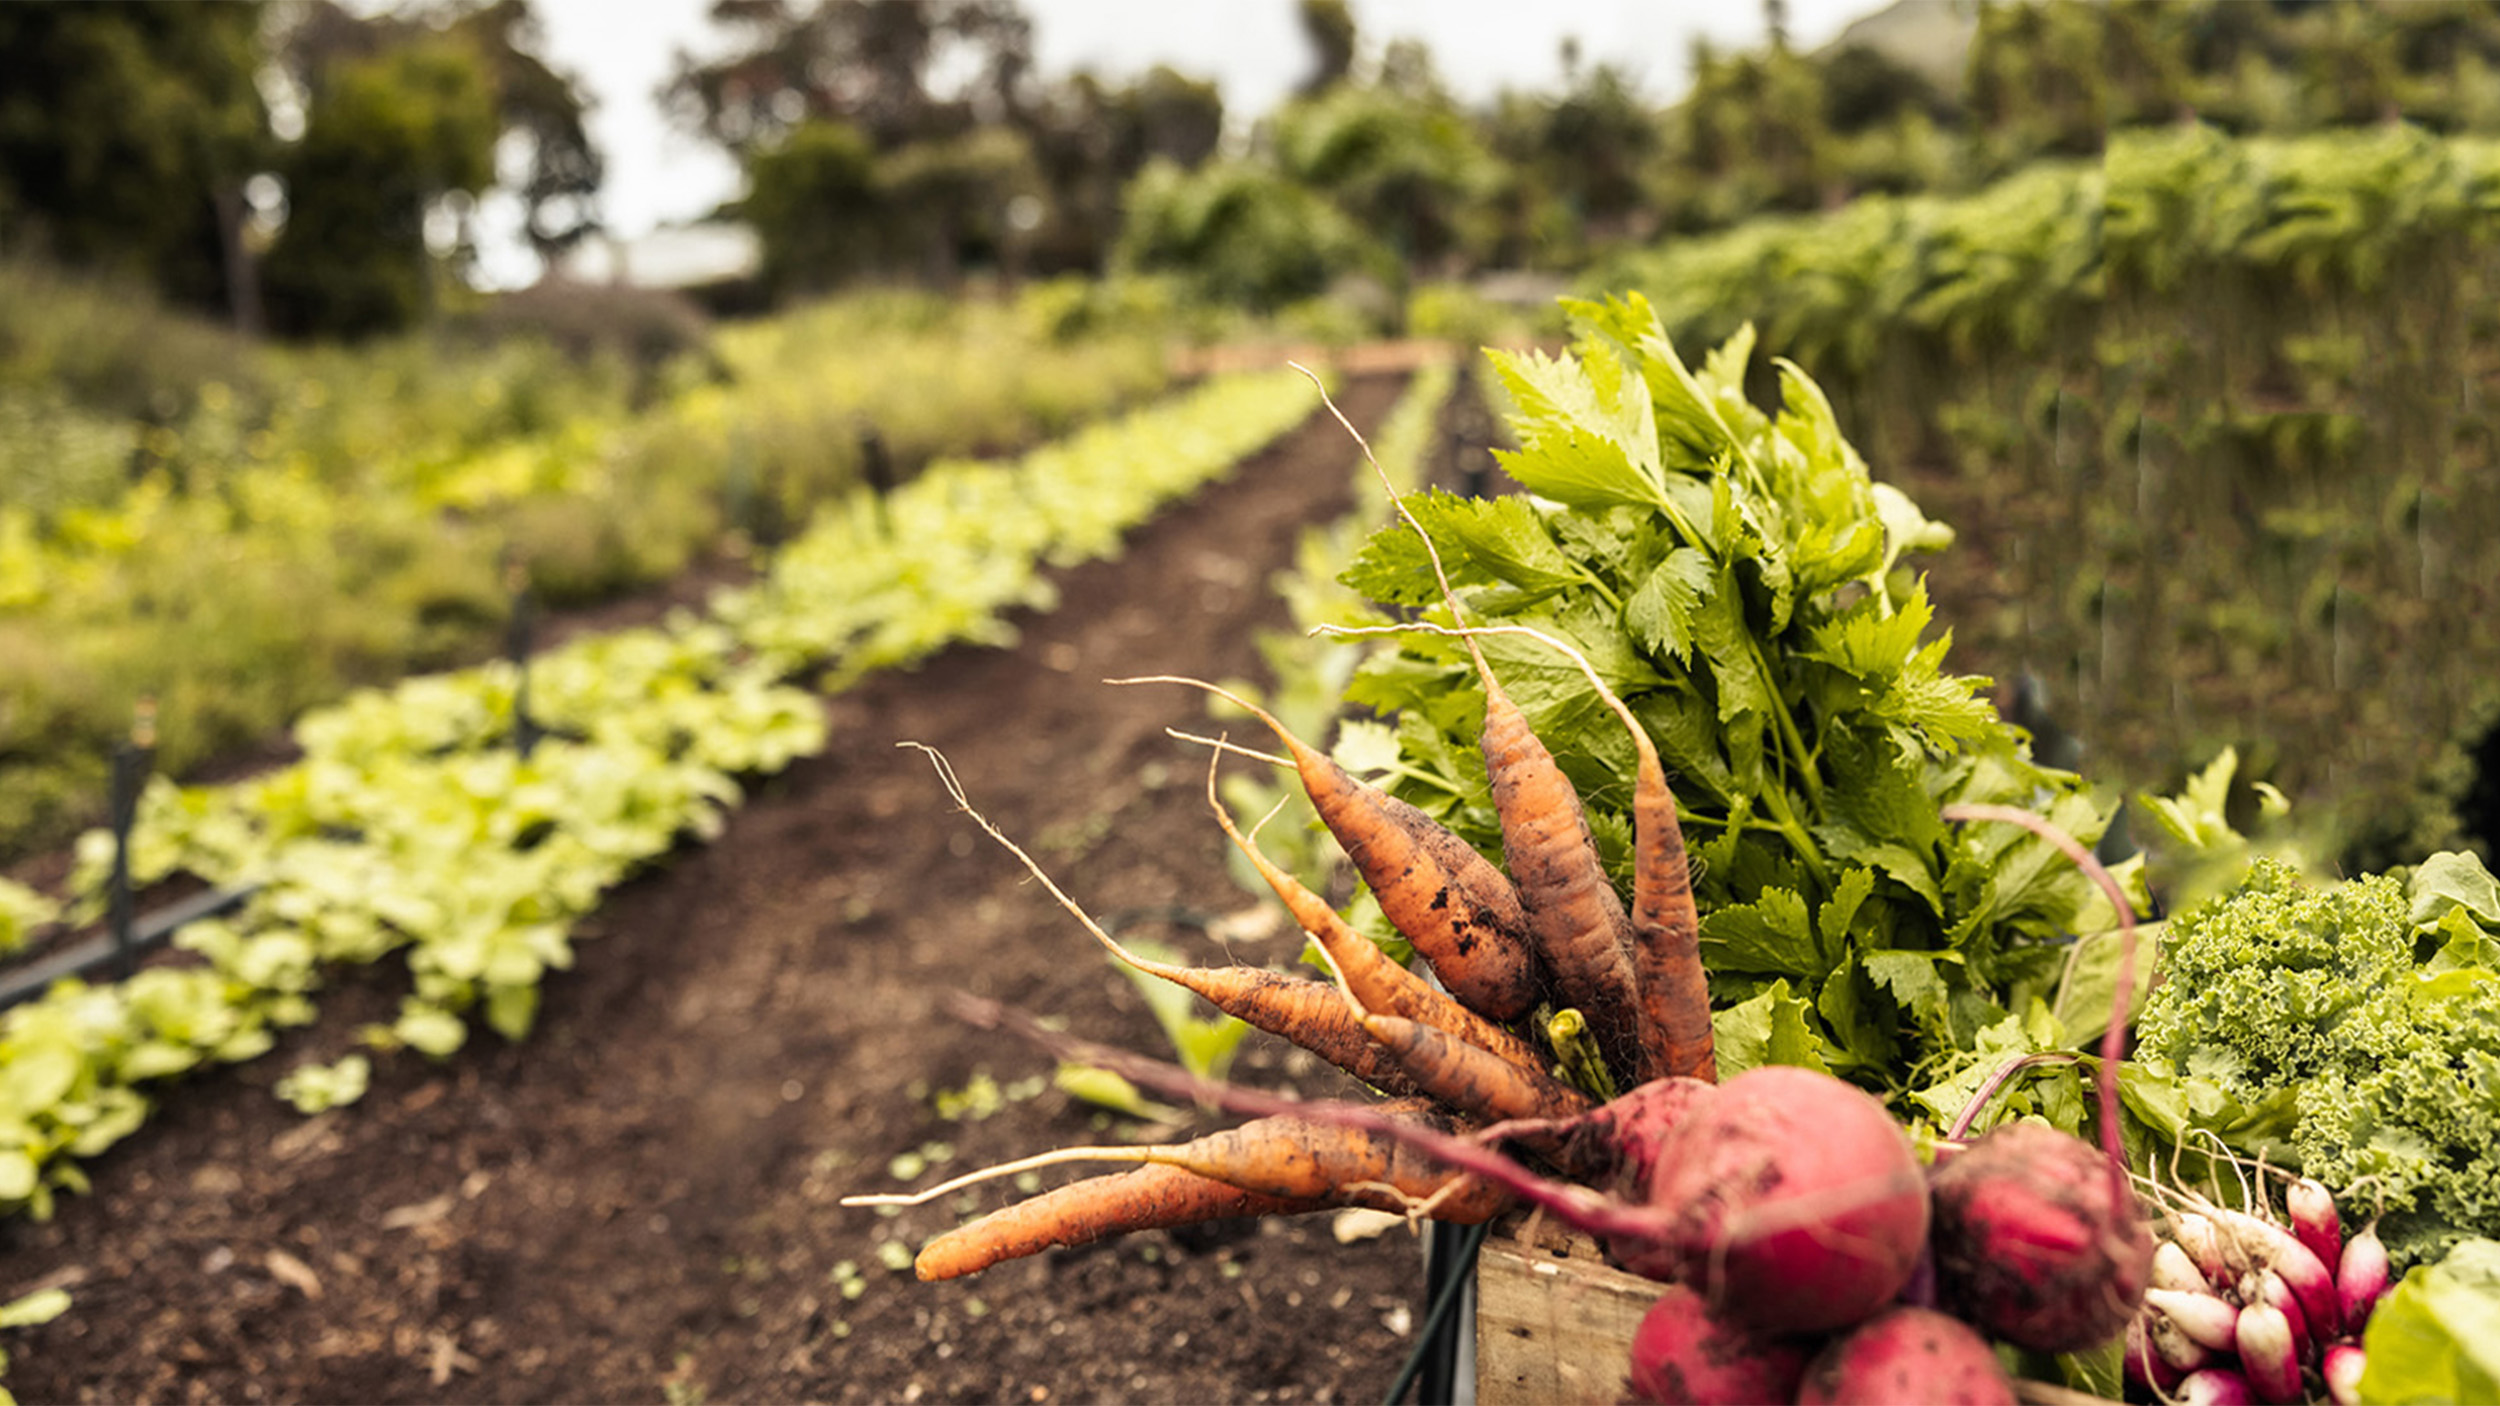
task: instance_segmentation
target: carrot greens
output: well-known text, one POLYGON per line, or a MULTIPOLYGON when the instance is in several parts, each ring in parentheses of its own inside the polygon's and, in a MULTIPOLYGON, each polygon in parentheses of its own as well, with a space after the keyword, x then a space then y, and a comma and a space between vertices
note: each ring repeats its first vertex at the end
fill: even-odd
MULTIPOLYGON (((2090 842, 2107 819, 2078 777, 2034 762, 2024 732, 1997 717, 1981 678, 1950 673, 1923 583, 1903 558, 1950 543, 1951 533, 1874 475, 1839 432, 1830 404, 1798 367, 1776 363, 1777 409, 1753 403, 1750 329, 1688 365, 1644 301, 1569 302, 1578 340, 1563 354, 1491 351, 1519 447, 1498 456, 1523 493, 1479 501, 1432 493, 1407 499, 1471 618, 1451 621, 1422 543, 1404 523, 1378 532, 1342 578, 1373 600, 1434 622, 1530 625, 1579 649, 1654 740, 1671 780, 1695 863, 1702 951, 1730 1056, 1819 1065, 1902 1093, 1938 1081, 1976 1060, 1985 1030, 2072 1043, 2047 1011, 2088 887, 2041 839, 1992 827, 1948 828, 1939 813, 1947 803, 1998 803, 2034 809, 2090 842)), ((1411 631, 1375 651, 1352 683, 1351 700, 1400 719, 1393 790, 1484 849, 1500 834, 1476 740, 1485 698, 1463 644, 1411 631)), ((1592 833, 1619 885, 1630 875, 1634 748, 1574 662, 1516 634, 1476 637, 1496 675, 1587 802, 1592 833)))

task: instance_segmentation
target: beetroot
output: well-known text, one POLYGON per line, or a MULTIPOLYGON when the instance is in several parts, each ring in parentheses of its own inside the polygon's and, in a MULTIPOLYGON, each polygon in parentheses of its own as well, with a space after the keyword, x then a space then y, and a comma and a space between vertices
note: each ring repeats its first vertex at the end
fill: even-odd
POLYGON ((1629 1388, 1635 1400, 1661 1406, 1747 1406, 1751 1403, 1784 1402, 1793 1399, 1806 1366, 1807 1350, 1793 1340, 1765 1338, 1727 1321, 1697 1292, 1677 1284, 1666 1288, 1644 1316, 1632 1342, 1629 1388))
POLYGON ((1675 1124, 1657 1146, 1650 1204, 1670 1219, 1663 1237, 1614 1237, 1609 1245, 1628 1269, 1698 1288, 1732 1321, 1769 1334, 1826 1331, 1859 1322, 1896 1297, 1907 1283, 1924 1246, 1929 1220, 1928 1198, 1916 1155, 1905 1133, 1876 1098, 1830 1075, 1789 1066, 1759 1066, 1727 1082, 1675 1124))
POLYGON ((1939 1305, 2007 1343, 2042 1352, 2084 1351, 2120 1335, 2141 1305, 2151 1277, 2154 1247, 2148 1222, 2132 1195, 2113 1199, 2109 1165, 2100 1152, 2080 1140, 2036 1122, 2002 1125, 1936 1173, 1932 1181, 1939 1305))
POLYGON ((1903 1306, 1884 1311, 1828 1346, 1809 1366, 1796 1398, 1797 1406, 1994 1406, 2011 1406, 2015 1399, 2012 1381, 1986 1339, 1962 1321, 1933 1310, 1903 1306))

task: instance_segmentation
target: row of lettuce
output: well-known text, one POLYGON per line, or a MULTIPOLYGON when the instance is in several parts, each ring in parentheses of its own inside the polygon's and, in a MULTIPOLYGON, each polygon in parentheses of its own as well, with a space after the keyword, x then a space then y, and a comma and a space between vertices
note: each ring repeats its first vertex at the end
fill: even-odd
MULTIPOLYGON (((710 838, 740 797, 740 778, 769 774, 826 745, 826 712, 812 682, 843 683, 961 642, 996 643, 1012 637, 1011 612, 1054 604, 1044 568, 1116 554, 1124 531, 1212 480, 1310 414, 1316 385, 1294 371, 1224 377, 1008 462, 943 461, 883 499, 857 493, 783 548, 755 584, 719 594, 710 613, 579 640, 533 659, 527 677, 529 716, 548 733, 524 756, 512 741, 519 674, 505 662, 412 679, 307 713, 294 728, 302 759, 257 779, 206 788, 154 781, 141 802, 132 859, 140 883, 181 871, 218 885, 260 885, 236 916, 188 925, 175 941, 202 960, 157 964, 109 985, 68 981, 0 1016, 0 1211, 48 1212, 57 1190, 84 1188, 80 1165, 138 1127, 149 1111, 148 1085, 203 1064, 250 1059, 271 1050, 281 1029, 311 1021, 323 969, 402 955, 414 981, 396 1021, 364 1032, 369 1045, 445 1054, 464 1043, 473 1014, 508 1037, 530 1028, 545 973, 572 964, 577 924, 618 880, 688 837, 710 838)), ((355 1096, 370 1066, 357 1056, 292 1072, 283 1088, 306 1108, 355 1096)), ((106 835, 82 836, 66 916, 92 918, 111 850, 106 835)), ((64 901, 14 891, 21 916, 46 917, 64 901)))
MULTIPOLYGON (((428 343, 304 351, 228 346, 227 380, 182 381, 215 369, 118 355, 83 370, 68 345, 26 367, 27 315, 1 313, 0 455, 13 487, 0 511, 0 856, 28 854, 100 814, 109 752, 142 696, 155 700, 161 762, 178 773, 271 736, 303 710, 365 685, 485 658, 512 610, 513 565, 525 568, 540 601, 586 603, 675 577, 699 558, 789 537, 816 502, 858 480, 873 453, 902 478, 938 456, 1006 452, 1162 391, 1170 377, 1165 349, 1150 329, 1113 327, 1062 338, 1045 307, 872 294, 713 332, 640 400, 532 342, 450 351, 428 343), (80 380, 159 384, 45 409, 80 380)), ((105 289, 41 298, 63 329, 108 322, 105 289)))
POLYGON ((2500 714, 2500 664, 2476 625, 2500 599, 2500 561, 2479 547, 2500 529, 2500 502, 2480 487, 2500 464, 2500 422, 2489 387, 2500 368, 2500 144, 2398 127, 2246 141, 2190 125, 2114 135, 2099 162, 2038 165, 1964 199, 1868 197, 1823 217, 1769 220, 1618 261, 1586 286, 1645 291, 1680 344, 1712 346, 1751 322, 1765 347, 1811 369, 1872 461, 1991 550, 1939 590, 1970 653, 2008 682, 2027 671, 2108 778, 2166 787, 2228 743, 2300 801, 2323 846, 2370 867, 2465 839, 2470 748, 2500 714))
MULTIPOLYGON (((2449 1263, 2461 1277, 2500 1246, 2500 885, 2475 855, 2451 851, 2347 882, 2285 835, 2229 818, 2235 759, 2226 753, 2175 796, 2139 796, 2155 848, 2115 868, 2133 906, 2177 915, 2145 929, 2132 959, 2114 908, 2054 845, 2026 829, 1954 810, 1997 805, 2043 816, 2086 845, 2103 839, 2115 807, 2080 774, 2042 763, 2029 736, 1988 704, 1985 680, 1955 671, 1919 554, 1953 546, 1953 532, 1869 470, 1812 378, 1780 364, 1776 411, 1749 397, 1755 339, 1749 327, 1690 363, 1638 296, 1574 306, 1581 337, 1566 355, 1496 355, 1518 448, 1501 456, 1526 495, 1412 500, 1472 624, 1528 626, 1575 647, 1636 716, 1668 767, 1691 857, 1722 1072, 1770 1061, 1827 1070, 1882 1093, 1923 1138, 1962 1134, 2024 1117, 2091 1134, 2099 1037, 2117 1009, 2136 1011, 2138 1042, 2120 1072, 2122 1134, 2146 1186, 2258 1197, 2287 1166, 2326 1181, 2354 1223, 2373 1220, 2400 1268, 2449 1263)), ((1484 693, 1462 645, 1408 628, 1362 660, 1348 699, 1397 719, 1394 750, 1368 769, 1488 852, 1501 842, 1478 745, 1484 693)), ((1565 655, 1525 635, 1483 635, 1485 657, 1588 804, 1592 834, 1628 888, 1634 759, 1627 731, 1565 655)), ((2401 1399, 2432 1399, 2494 1363, 2487 1331, 2500 1283, 2479 1282, 2400 1314, 2401 1399)), ((1401 524, 1377 531, 1344 574, 1383 622, 1454 622, 1414 531, 1401 524)), ((2102 1361, 2058 1363, 2073 1384, 2115 1393, 2115 1345, 2102 1361)), ((1967 548, 1933 567, 1939 581, 1961 568, 1967 548)))

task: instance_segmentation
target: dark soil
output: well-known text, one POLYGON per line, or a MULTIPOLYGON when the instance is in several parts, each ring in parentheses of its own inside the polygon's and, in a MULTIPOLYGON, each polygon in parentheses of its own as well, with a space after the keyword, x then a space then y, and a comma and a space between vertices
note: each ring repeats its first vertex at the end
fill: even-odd
MULTIPOLYGON (((1172 688, 1105 688, 1102 677, 1147 672, 1257 676, 1256 632, 1286 623, 1268 576, 1289 563, 1300 528, 1345 510, 1354 460, 1341 428, 1319 416, 1226 482, 1136 533, 1124 558, 1062 575, 1063 602, 1010 650, 958 650, 835 699, 831 749, 756 788, 723 835, 620 889, 585 930, 578 969, 550 979, 535 1034, 516 1046, 485 1033, 449 1062, 384 1056, 361 1103, 306 1121, 269 1092, 290 1067, 350 1050, 359 1022, 390 1017, 407 979, 384 968, 342 975, 324 995, 324 1021, 269 1058, 170 1090, 156 1120, 92 1166, 95 1194, 65 1200, 54 1223, 0 1225, 0 1300, 48 1283, 69 1286, 76 1307, 50 1326, 10 1334, 8 1386, 28 1401, 1329 1401, 1381 1397, 1413 1348, 1422 1280, 1420 1242, 1403 1229, 1341 1246, 1324 1215, 1185 1236, 1154 1232, 1008 1264, 966 1281, 924 1286, 884 1261, 958 1220, 951 1203, 884 1216, 835 1204, 851 1191, 896 1189, 892 1159, 943 1142, 953 1159, 917 1178, 1140 1131, 1045 1088, 980 1119, 942 1119, 935 1094, 1049 1074, 1049 1061, 1006 1037, 966 1033, 939 1012, 940 995, 959 987, 1064 1017, 1077 1032, 1144 1052, 1166 1048, 1138 996, 1069 916, 947 802, 911 738, 944 751, 977 804, 1097 914, 1236 913, 1261 906, 1230 882, 1202 790, 1203 756, 1161 735, 1204 718, 1201 699, 1172 688)), ((1322 1093, 1341 1081, 1268 1037, 1252 1036, 1235 1077, 1322 1093)), ((1399 386, 1383 375, 1353 381, 1343 402, 1358 426, 1376 427, 1399 386)), ((1282 937, 1241 942, 1243 959, 1281 962, 1292 948, 1282 937)), ((1217 961, 1214 942, 1167 923, 1154 933, 1217 961)), ((1021 1194, 998 1186, 969 1198, 984 1209, 1021 1194)))

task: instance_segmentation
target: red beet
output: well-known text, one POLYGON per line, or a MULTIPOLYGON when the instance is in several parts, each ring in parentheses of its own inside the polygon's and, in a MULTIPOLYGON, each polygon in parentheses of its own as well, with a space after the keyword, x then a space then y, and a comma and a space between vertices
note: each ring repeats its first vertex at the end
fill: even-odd
POLYGON ((1633 1399, 1658 1406, 1750 1406, 1754 1403, 1791 1401, 1808 1361, 1805 1348, 1793 1340, 1767 1338, 1724 1320, 1701 1295, 1681 1285, 1668 1285, 1645 1315, 1633 1339, 1629 1383, 1633 1399))
POLYGON ((2148 1221, 2132 1196, 2113 1202, 2110 1169, 2100 1150, 2043 1124, 2022 1122, 2001 1126, 1937 1172, 1932 1180, 1939 1305, 1989 1334, 2014 1345, 2042 1352, 2086 1351, 2119 1335, 2141 1306, 2155 1251, 2148 1221))
POLYGON ((1703 1292, 1732 1322, 1773 1334, 1827 1331, 1860 1322, 1894 1299, 1907 1283, 1924 1246, 1929 1220, 1927 1189, 1907 1135, 1876 1098, 1830 1075, 1788 1066, 1761 1066, 1730 1080, 1675 1124, 1657 1146, 1650 1205, 1671 1218, 1668 1234, 1641 1242, 1615 1237, 1611 1247, 1633 1271, 1687 1284, 1703 1292))
POLYGON ((1798 1406, 2006 1406, 2015 1402, 2013 1383, 1987 1341, 1969 1325, 1935 1310, 1904 1306, 1884 1311, 1830 1345, 1811 1362, 1795 1400, 1798 1406))

